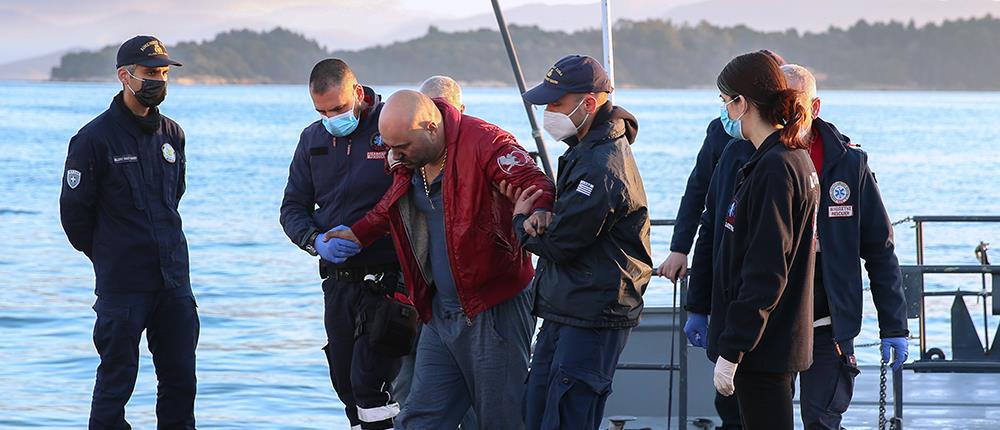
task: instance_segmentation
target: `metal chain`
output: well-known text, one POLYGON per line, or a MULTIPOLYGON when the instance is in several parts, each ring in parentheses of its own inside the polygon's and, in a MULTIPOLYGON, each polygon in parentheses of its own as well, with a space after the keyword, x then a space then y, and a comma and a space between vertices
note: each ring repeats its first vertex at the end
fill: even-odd
MULTIPOLYGON (((879 407, 879 423, 878 430, 885 430, 886 426, 886 411, 887 371, 887 363, 880 360, 880 384, 879 407)), ((883 354, 885 352, 883 344, 880 349, 883 354)))
POLYGON ((892 226, 896 226, 903 223, 908 222, 913 220, 913 218, 911 217, 906 217, 906 218, 896 221, 891 224, 892 226))

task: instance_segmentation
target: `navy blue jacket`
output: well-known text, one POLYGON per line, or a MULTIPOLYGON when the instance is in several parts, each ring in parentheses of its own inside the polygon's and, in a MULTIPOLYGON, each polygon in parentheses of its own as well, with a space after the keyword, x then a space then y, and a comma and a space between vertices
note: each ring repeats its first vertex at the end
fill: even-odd
MULTIPOLYGON (((280 222, 286 234, 293 243, 304 249, 314 232, 325 232, 339 225, 351 225, 362 218, 382 197, 392 183, 392 177, 385 171, 385 156, 389 148, 382 143, 378 130, 378 120, 382 105, 379 95, 370 88, 364 87, 367 109, 362 110, 357 129, 348 136, 337 138, 327 132, 321 121, 317 120, 303 130, 290 165, 288 179, 280 211, 280 222)), ((367 247, 338 267, 358 267, 399 263, 390 239, 386 236, 367 247)))
POLYGON ((728 143, 732 138, 724 129, 718 117, 711 121, 706 130, 706 136, 697 157, 695 166, 690 175, 675 220, 670 248, 671 251, 687 254, 691 251, 699 221, 706 204, 706 198, 716 165, 728 143))
POLYGON ((689 312, 704 314, 710 314, 712 299, 712 282, 715 258, 720 247, 725 218, 724 213, 732 199, 739 171, 755 152, 753 144, 748 140, 732 139, 719 158, 711 180, 705 203, 705 211, 701 214, 700 227, 689 272, 689 282, 685 308, 689 312))
POLYGON ((881 338, 908 336, 904 294, 902 289, 899 265, 894 250, 893 230, 875 178, 867 163, 867 154, 855 146, 831 124, 818 118, 813 121, 813 129, 821 134, 824 144, 824 160, 820 177, 821 184, 820 203, 817 222, 820 247, 822 278, 829 303, 835 341, 853 339, 860 332, 863 308, 863 286, 861 268, 861 258, 865 261, 874 302, 877 311, 881 338))
MULTIPOLYGON (((823 255, 820 271, 830 308, 835 340, 853 339, 860 331, 863 309, 862 278, 860 260, 864 259, 879 320, 880 338, 908 336, 905 305, 898 262, 894 252, 893 231, 873 174, 867 164, 867 154, 851 144, 849 137, 843 135, 831 124, 816 118, 813 129, 820 131, 824 141, 824 160, 821 178, 821 191, 817 225, 823 255), (847 186, 848 200, 838 206, 830 190, 838 181, 847 186), (823 241, 823 236, 837 239, 823 241)), ((750 142, 741 141, 742 150, 734 143, 729 145, 719 161, 706 204, 706 208, 692 262, 686 308, 690 312, 709 314, 711 307, 713 261, 718 252, 721 235, 716 235, 724 221, 724 215, 716 212, 716 208, 725 208, 730 200, 737 171, 754 151, 750 142)))
POLYGON ((179 125, 165 116, 161 116, 159 128, 151 133, 145 133, 140 128, 136 118, 124 104, 120 92, 108 109, 85 126, 70 140, 60 199, 61 222, 71 244, 90 258, 94 266, 97 294, 108 292, 151 292, 166 289, 190 294, 189 264, 187 244, 177 207, 185 189, 185 136, 179 125))
POLYGON ((539 256, 538 267, 533 283, 536 295, 534 314, 546 320, 583 328, 629 328, 637 325, 644 305, 642 297, 651 277, 652 265, 649 237, 650 222, 645 191, 630 145, 634 142, 638 129, 636 118, 622 108, 608 102, 600 107, 587 134, 578 142, 574 136, 566 141, 570 148, 560 157, 552 221, 543 235, 532 237, 526 233, 523 225, 527 215, 514 216, 513 228, 523 248, 539 256))

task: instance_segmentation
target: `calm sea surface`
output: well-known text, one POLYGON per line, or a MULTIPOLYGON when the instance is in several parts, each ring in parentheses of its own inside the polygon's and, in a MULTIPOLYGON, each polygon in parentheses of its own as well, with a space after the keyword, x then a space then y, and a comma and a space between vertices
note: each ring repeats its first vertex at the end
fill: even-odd
MULTIPOLYGON (((323 354, 322 296, 315 260, 290 243, 278 224, 278 212, 289 161, 301 130, 317 118, 304 86, 174 86, 162 111, 180 123, 187 134, 188 190, 181 207, 190 248, 193 287, 199 303, 202 327, 198 356, 199 395, 196 403, 199 428, 347 428, 342 408, 331 387, 323 354)), ((68 138, 107 107, 117 88, 109 84, 0 83, 0 410, 0 428, 84 428, 98 359, 91 338, 94 319, 93 271, 89 261, 70 247, 59 224, 58 199, 68 138)), ((963 214, 972 215, 1000 214, 999 93, 911 92, 835 92, 822 92, 822 117, 834 123, 867 151, 893 221, 913 215, 963 214)), ((638 117, 641 129, 634 148, 654 218, 673 218, 706 126, 719 111, 717 92, 688 90, 625 90, 618 92, 616 101, 638 117)), ((976 264, 972 249, 982 240, 1000 245, 1000 225, 931 225, 926 232, 926 263, 976 264)), ((516 90, 468 88, 465 94, 467 113, 484 118, 514 133, 529 150, 535 147, 516 90)), ((155 376, 143 341, 139 381, 128 410, 131 423, 142 429, 154 428, 155 376)), ((948 351, 950 298, 930 302, 929 344, 948 351)), ((939 277, 929 277, 929 289, 979 289, 979 276, 939 277)), ((896 229, 898 255, 902 263, 915 263, 913 228, 907 222, 896 229)), ((671 305, 671 284, 655 280, 645 296, 649 305, 671 305)), ((868 299, 860 344, 877 340, 876 312, 868 299)), ((670 228, 653 229, 654 258, 657 263, 667 256, 670 228)), ((861 363, 877 363, 877 349, 869 347, 858 350, 861 363)), ((981 303, 968 299, 974 321, 981 325, 981 303)), ((549 151, 554 159, 566 147, 549 142, 549 151)), ((376 89, 386 96, 397 88, 380 87, 376 89)))

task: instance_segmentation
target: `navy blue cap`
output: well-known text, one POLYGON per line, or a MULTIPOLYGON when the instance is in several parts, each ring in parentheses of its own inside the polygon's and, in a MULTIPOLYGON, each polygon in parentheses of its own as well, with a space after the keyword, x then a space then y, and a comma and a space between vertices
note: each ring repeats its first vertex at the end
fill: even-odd
POLYGON ((547 105, 557 100, 568 93, 586 93, 609 92, 613 91, 613 87, 605 70, 597 60, 589 56, 581 55, 570 55, 559 60, 548 72, 542 82, 522 95, 525 100, 534 105, 547 105))
POLYGON ((144 36, 140 35, 132 38, 124 42, 120 47, 117 53, 117 64, 115 68, 135 64, 151 67, 176 66, 181 66, 181 63, 175 61, 169 58, 166 48, 159 40, 152 36, 144 36))

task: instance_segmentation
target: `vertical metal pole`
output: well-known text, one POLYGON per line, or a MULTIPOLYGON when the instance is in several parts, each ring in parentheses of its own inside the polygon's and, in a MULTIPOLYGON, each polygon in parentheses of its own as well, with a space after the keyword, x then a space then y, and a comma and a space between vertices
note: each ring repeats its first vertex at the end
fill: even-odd
POLYGON ((916 263, 919 265, 923 265, 923 225, 921 221, 915 221, 916 235, 916 249, 917 253, 916 258, 916 263))
MULTIPOLYGON (((611 0, 602 0, 601 4, 602 10, 603 43, 604 61, 604 66, 612 86, 615 86, 614 62, 612 26, 611 0)), ((609 101, 614 101, 614 91, 609 96, 609 101)))
MULTIPOLYGON (((926 315, 925 298, 923 294, 923 288, 921 288, 920 295, 920 314, 918 319, 920 342, 920 355, 917 360, 923 360, 926 354, 927 347, 926 320, 926 315)), ((916 237, 917 265, 923 265, 923 226, 922 221, 916 219, 915 224, 916 231, 915 232, 916 237)), ((922 278, 924 274, 922 270, 919 274, 922 278)))
MULTIPOLYGON (((492 4, 500 32, 505 45, 506 49, 520 94, 523 94, 526 90, 524 79, 514 46, 502 11, 497 0, 492 0, 492 4)), ((532 132, 545 173, 553 180, 555 180, 553 169, 547 152, 542 134, 539 128, 530 104, 522 99, 532 132)))
POLYGON ((898 370, 893 371, 892 379, 893 387, 893 417, 892 421, 894 421, 896 425, 891 427, 892 428, 901 430, 903 414, 903 369, 902 367, 898 370))
MULTIPOLYGON (((688 382, 688 343, 685 336, 682 332, 682 328, 686 325, 686 312, 681 311, 681 316, 679 325, 681 333, 677 333, 679 334, 681 341, 679 346, 680 350, 679 366, 680 364, 678 395, 678 411, 679 415, 678 420, 678 429, 687 429, 687 398, 688 392, 687 388, 688 382)), ((680 293, 681 297, 680 301, 682 305, 681 310, 686 302, 687 278, 686 275, 681 281, 680 293)))

